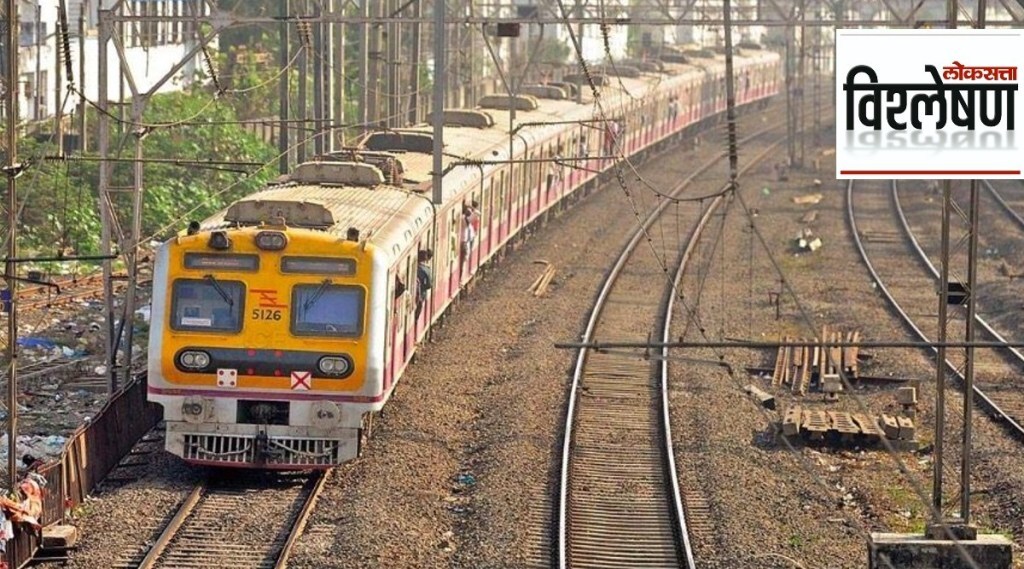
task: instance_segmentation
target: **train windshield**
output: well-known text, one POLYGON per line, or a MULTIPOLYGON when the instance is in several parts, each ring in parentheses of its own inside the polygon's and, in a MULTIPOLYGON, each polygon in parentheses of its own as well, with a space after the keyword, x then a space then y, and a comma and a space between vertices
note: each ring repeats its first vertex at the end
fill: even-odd
POLYGON ((354 337, 361 336, 364 299, 363 289, 355 286, 333 285, 329 279, 320 284, 298 285, 293 288, 291 332, 297 335, 308 335, 354 337))
POLYGON ((236 332, 241 330, 244 299, 244 285, 239 281, 223 281, 209 275, 202 279, 179 279, 174 282, 172 293, 172 310, 171 327, 175 330, 221 332, 236 332))

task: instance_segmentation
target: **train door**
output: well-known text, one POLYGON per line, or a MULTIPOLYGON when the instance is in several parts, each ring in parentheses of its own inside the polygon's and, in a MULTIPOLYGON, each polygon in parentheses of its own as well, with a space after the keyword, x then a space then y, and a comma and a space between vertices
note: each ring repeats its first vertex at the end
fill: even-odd
MULTIPOLYGON (((416 307, 419 297, 419 291, 416 278, 416 271, 415 248, 410 247, 402 262, 402 273, 409 292, 409 300, 406 304, 405 316, 402 321, 402 336, 404 341, 403 350, 403 362, 407 361, 411 356, 415 346, 415 331, 416 307)), ((412 239, 411 231, 406 230, 406 243, 411 243, 412 239)))
POLYGON ((461 256, 460 229, 457 207, 453 205, 448 211, 447 217, 445 215, 448 253, 448 263, 447 267, 448 277, 448 283, 447 298, 454 298, 460 288, 462 280, 463 265, 461 256))
POLYGON ((428 327, 435 310, 435 300, 437 296, 434 291, 434 286, 436 281, 434 242, 432 229, 428 229, 420 238, 417 250, 416 270, 418 284, 422 286, 422 290, 418 290, 420 306, 419 313, 416 318, 417 327, 416 338, 420 338, 428 327), (420 279, 419 267, 421 263, 419 259, 420 252, 429 252, 425 261, 422 262, 426 270, 425 279, 420 279))
POLYGON ((540 161, 536 163, 536 169, 537 211, 538 213, 544 210, 550 195, 550 176, 553 165, 552 161, 554 142, 549 142, 546 146, 541 145, 539 150, 537 156, 540 161))
POLYGON ((484 194, 481 203, 481 233, 480 237, 481 247, 484 251, 484 255, 489 257, 495 246, 494 241, 494 234, 496 233, 492 224, 493 212, 495 208, 495 180, 493 175, 488 177, 484 187, 484 194))
POLYGON ((522 182, 523 200, 523 207, 524 213, 522 222, 524 227, 532 219, 534 210, 536 206, 534 198, 535 181, 534 176, 535 172, 534 165, 531 161, 535 155, 534 151, 525 153, 527 161, 523 166, 522 182))
MULTIPOLYGON (((392 302, 391 309, 387 316, 386 325, 387 335, 385 349, 387 367, 384 380, 384 388, 386 391, 394 381, 401 369, 401 359, 404 353, 401 323, 404 318, 405 305, 408 299, 408 286, 403 276, 400 263, 396 263, 389 272, 389 279, 392 302)), ((395 244, 393 253, 397 256, 400 252, 399 247, 395 244)))
POLYGON ((496 246, 504 241, 508 233, 508 215, 506 209, 509 194, 506 181, 508 174, 508 167, 501 170, 496 191, 498 199, 498 206, 495 210, 495 222, 498 229, 498 234, 496 242, 496 246))
MULTIPOLYGON (((546 203, 550 206, 553 202, 561 197, 564 186, 564 178, 566 174, 565 167, 554 160, 560 160, 567 157, 566 153, 566 146, 563 140, 560 138, 555 141, 553 150, 549 154, 548 159, 552 161, 548 164, 551 180, 546 198, 546 203)), ((568 156, 569 159, 573 156, 568 156)))
POLYGON ((592 160, 591 157, 601 155, 601 144, 604 125, 600 123, 593 123, 596 125, 589 133, 583 125, 579 129, 579 142, 581 149, 581 155, 587 158, 582 165, 584 169, 580 170, 580 176, 575 187, 578 187, 594 176, 594 172, 601 168, 600 160, 592 160))
MULTIPOLYGON (((580 177, 581 168, 585 166, 583 159, 585 157, 584 148, 580 143, 577 135, 574 132, 569 139, 566 155, 573 160, 569 162, 572 166, 569 170, 567 183, 569 188, 574 188, 580 177)), ((563 198, 564 196, 564 187, 563 189, 563 198)))
POLYGON ((521 165, 513 164, 510 169, 509 184, 509 233, 513 234, 519 226, 521 201, 520 203, 521 185, 521 165))
MULTIPOLYGON (((403 368, 409 354, 408 330, 411 310, 410 306, 414 303, 415 287, 414 274, 410 274, 409 265, 410 258, 408 255, 395 264, 394 301, 391 323, 392 338, 391 345, 391 379, 397 378, 403 368)), ((394 254, 399 254, 399 248, 396 244, 394 254)))
POLYGON ((480 189, 473 191, 470 195, 470 205, 475 204, 473 215, 467 220, 464 218, 462 223, 469 223, 472 227, 473 242, 470 253, 471 265, 471 273, 475 273, 484 257, 482 257, 482 239, 480 234, 482 223, 481 218, 482 214, 481 195, 480 189))
POLYGON ((481 191, 479 213, 479 228, 478 239, 480 243, 481 255, 482 260, 489 258, 491 251, 489 240, 490 229, 489 224, 492 194, 491 189, 492 183, 489 179, 481 184, 481 191))
POLYGON ((693 88, 692 83, 684 89, 682 104, 684 105, 684 126, 688 126, 693 120, 692 98, 693 88))
POLYGON ((713 78, 710 73, 705 73, 704 80, 702 85, 701 106, 701 111, 697 120, 701 120, 709 115, 711 111, 711 104, 714 85, 713 84, 713 78))
POLYGON ((539 191, 540 185, 537 178, 538 164, 532 161, 540 156, 542 152, 535 151, 528 154, 530 162, 526 165, 527 181, 526 185, 527 193, 527 214, 526 218, 528 223, 535 216, 540 207, 540 200, 541 196, 539 191))

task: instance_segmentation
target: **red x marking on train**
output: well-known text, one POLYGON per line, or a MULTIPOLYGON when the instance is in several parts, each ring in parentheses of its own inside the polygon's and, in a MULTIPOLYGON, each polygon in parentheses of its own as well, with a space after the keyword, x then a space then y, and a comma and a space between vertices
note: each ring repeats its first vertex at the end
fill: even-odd
POLYGON ((291 377, 291 389, 296 390, 307 390, 311 389, 311 372, 305 371, 292 371, 290 375, 291 377))
POLYGON ((287 308, 287 304, 280 304, 277 296, 279 291, 272 289, 250 289, 250 293, 258 295, 258 306, 261 308, 287 308))

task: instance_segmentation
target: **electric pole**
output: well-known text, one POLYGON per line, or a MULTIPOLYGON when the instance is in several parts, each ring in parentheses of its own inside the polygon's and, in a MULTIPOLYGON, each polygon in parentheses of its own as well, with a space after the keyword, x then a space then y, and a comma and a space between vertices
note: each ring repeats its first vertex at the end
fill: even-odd
POLYGON ((5 264, 5 279, 9 293, 7 346, 6 351, 8 362, 7 416, 9 488, 17 488, 17 451, 16 447, 18 410, 17 345, 17 302, 18 284, 16 272, 18 212, 16 195, 17 185, 16 177, 20 174, 21 166, 17 161, 17 125, 19 120, 18 97, 18 70, 19 48, 18 0, 5 0, 7 27, 5 41, 6 76, 5 81, 6 140, 7 148, 4 172, 7 178, 7 260, 5 264))

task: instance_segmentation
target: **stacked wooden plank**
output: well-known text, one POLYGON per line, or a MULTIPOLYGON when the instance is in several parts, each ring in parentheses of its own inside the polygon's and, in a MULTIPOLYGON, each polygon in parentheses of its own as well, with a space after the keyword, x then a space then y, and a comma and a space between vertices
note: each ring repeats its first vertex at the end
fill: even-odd
POLYGON ((779 346, 772 377, 772 386, 776 388, 788 386, 794 394, 802 395, 806 394, 812 381, 819 381, 827 375, 844 375, 851 380, 857 378, 859 373, 858 361, 859 349, 855 347, 843 347, 836 344, 843 343, 855 343, 861 340, 860 331, 855 331, 844 333, 824 326, 820 337, 809 341, 784 335, 779 343, 806 342, 807 346, 779 346))
POLYGON ((859 348, 847 346, 845 347, 836 345, 843 343, 855 343, 861 341, 859 329, 845 334, 843 332, 831 329, 827 326, 823 326, 821 335, 822 343, 821 360, 814 362, 819 371, 819 377, 835 374, 843 374, 852 379, 857 377, 859 372, 858 365, 859 348))
MULTIPOLYGON (((818 357, 818 347, 796 346, 783 346, 779 348, 773 375, 773 387, 779 387, 785 385, 790 385, 793 393, 801 395, 805 394, 811 381, 813 373, 812 361, 818 357)), ((781 341, 785 343, 798 340, 785 335, 781 341)))

